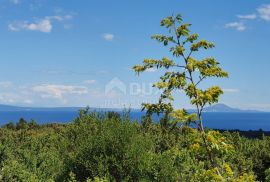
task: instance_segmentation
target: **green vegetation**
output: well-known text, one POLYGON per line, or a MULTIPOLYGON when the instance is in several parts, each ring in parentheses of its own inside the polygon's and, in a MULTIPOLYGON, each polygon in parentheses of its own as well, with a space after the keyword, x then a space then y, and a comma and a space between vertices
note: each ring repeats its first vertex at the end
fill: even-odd
POLYGON ((10 123, 0 129, 0 181, 23 181, 27 182, 44 181, 71 181, 104 181, 150 181, 225 182, 237 182, 270 181, 270 137, 264 137, 260 139, 248 139, 236 133, 222 132, 204 129, 201 116, 204 106, 218 102, 219 97, 223 92, 217 85, 204 90, 198 87, 201 82, 210 77, 225 77, 229 75, 221 69, 218 62, 213 58, 206 58, 200 61, 190 56, 201 48, 209 49, 214 47, 213 43, 198 39, 198 35, 189 33, 190 24, 183 24, 181 16, 167 17, 161 21, 161 25, 169 29, 170 36, 156 35, 152 37, 167 46, 172 45, 170 50, 175 58, 182 58, 182 62, 177 62, 165 57, 160 60, 150 59, 145 59, 143 65, 134 65, 134 69, 138 74, 150 68, 163 68, 167 71, 154 86, 163 91, 157 104, 147 103, 143 104, 143 109, 147 109, 147 115, 143 118, 141 124, 137 121, 131 121, 128 114, 121 115, 113 112, 103 113, 89 113, 88 109, 80 111, 78 118, 69 124, 61 124, 39 125, 33 121, 27 123, 23 118, 15 125, 10 123), (173 109, 173 92, 183 90, 190 99, 191 103, 197 108, 197 114, 189 113, 184 109, 173 109), (159 122, 153 122, 151 116, 154 112, 162 117, 159 122), (192 128, 189 124, 198 124, 198 129, 192 128))
POLYGON ((12 128, 8 124, 0 129, 0 175, 1 181, 80 181, 195 181, 226 181, 245 182, 259 180, 270 180, 270 137, 264 137, 260 139, 249 139, 242 137, 237 133, 221 132, 205 129, 207 141, 220 167, 220 177, 209 164, 208 155, 199 131, 185 126, 165 129, 161 124, 152 122, 147 116, 142 124, 130 120, 127 114, 121 117, 116 113, 99 114, 82 112, 76 120, 68 124, 34 125, 30 122, 23 125, 19 123, 12 128))
POLYGON ((217 136, 210 136, 204 130, 202 115, 203 110, 206 105, 210 105, 218 102, 220 95, 224 93, 221 88, 216 85, 206 89, 199 88, 200 85, 205 79, 215 77, 228 77, 228 73, 222 70, 217 60, 213 57, 209 57, 199 60, 193 57, 193 53, 197 52, 201 49, 207 50, 213 48, 214 44, 205 40, 199 40, 199 34, 190 34, 190 28, 191 24, 183 23, 182 15, 178 15, 174 16, 170 16, 161 20, 161 26, 167 28, 169 32, 169 35, 154 35, 151 37, 166 46, 170 46, 170 51, 175 60, 165 57, 160 60, 152 59, 145 59, 142 65, 135 65, 133 68, 138 74, 152 68, 161 69, 165 69, 165 73, 160 77, 160 81, 152 86, 162 90, 158 103, 143 103, 143 110, 146 109, 149 117, 154 113, 165 115, 162 121, 162 125, 165 129, 177 127, 178 124, 188 126, 192 123, 197 124, 200 135, 203 142, 200 144, 196 142, 196 146, 201 145, 205 148, 209 162, 208 166, 211 170, 211 173, 216 174, 216 177, 222 179, 222 169, 224 172, 224 164, 217 156, 223 157, 223 153, 228 151, 228 145, 217 136), (174 98, 173 94, 177 91, 183 91, 190 100, 190 103, 195 106, 197 113, 189 113, 184 109, 175 109, 173 106, 174 98), (209 137, 216 141, 213 145, 208 139, 209 137))
POLYGON ((204 137, 204 129, 202 119, 202 112, 205 106, 210 104, 217 103, 220 95, 224 93, 219 86, 213 86, 207 89, 203 89, 199 88, 200 84, 206 79, 214 77, 228 77, 228 73, 222 70, 217 60, 213 57, 209 57, 199 60, 193 57, 193 54, 198 52, 201 48, 207 50, 213 48, 214 44, 205 40, 199 40, 199 34, 190 34, 190 28, 191 24, 183 23, 183 20, 180 14, 174 16, 170 16, 161 20, 161 26, 169 30, 169 35, 154 35, 151 37, 166 46, 170 46, 170 51, 175 60, 165 57, 160 60, 152 59, 146 59, 143 61, 143 65, 135 65, 133 68, 136 73, 140 73, 152 68, 161 69, 165 69, 165 73, 160 77, 160 81, 152 86, 162 90, 158 103, 154 104, 150 103, 143 103, 143 109, 146 109, 148 114, 156 113, 158 114, 162 113, 169 118, 165 124, 167 128, 169 120, 175 123, 197 123, 204 137), (174 96, 173 93, 178 91, 183 91, 190 100, 190 102, 197 109, 197 113, 189 113, 184 109, 173 109, 174 96))

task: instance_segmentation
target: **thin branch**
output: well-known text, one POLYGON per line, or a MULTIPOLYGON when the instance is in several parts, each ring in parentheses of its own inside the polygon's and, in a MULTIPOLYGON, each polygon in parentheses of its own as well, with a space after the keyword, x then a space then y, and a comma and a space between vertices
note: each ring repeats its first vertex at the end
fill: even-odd
POLYGON ((194 85, 196 86, 207 77, 205 76, 201 77, 200 76, 200 80, 194 85))
POLYGON ((177 40, 177 44, 180 45, 180 36, 181 36, 180 34, 178 38, 178 32, 177 32, 175 20, 174 19, 173 25, 174 23, 174 29, 176 36, 177 40))
POLYGON ((186 70, 186 66, 178 65, 173 65, 180 68, 185 68, 186 70))
POLYGON ((194 51, 190 51, 190 52, 187 57, 186 59, 188 60, 193 52, 194 51))
POLYGON ((191 78, 186 76, 185 78, 190 80, 191 82, 191 78))
MULTIPOLYGON (((206 150, 208 154, 209 159, 213 167, 215 167, 216 166, 214 161, 213 158, 211 150, 210 151, 209 146, 206 139, 206 135, 204 130, 202 118, 201 118, 203 107, 204 109, 205 104, 204 104, 201 106, 197 103, 196 102, 197 114, 199 118, 199 126, 201 133, 202 137, 206 150)), ((195 84, 192 73, 191 71, 187 69, 187 70, 189 74, 190 78, 189 78, 192 84, 194 85, 196 90, 197 90, 196 86, 199 84, 195 84)), ((185 62, 185 63, 187 67, 188 61, 193 51, 191 50, 186 58, 184 54, 182 54, 182 56, 185 62)), ((178 38, 178 33, 176 29, 176 25, 174 20, 174 29, 176 34, 177 40, 177 45, 182 46, 180 42, 180 35, 178 38)), ((195 92, 195 96, 194 94, 195 99, 198 99, 199 95, 198 97, 197 92, 195 92)), ((200 82, 205 78, 200 78, 200 81, 198 82, 200 82)), ((217 172, 220 176, 219 170, 217 168, 217 172)))

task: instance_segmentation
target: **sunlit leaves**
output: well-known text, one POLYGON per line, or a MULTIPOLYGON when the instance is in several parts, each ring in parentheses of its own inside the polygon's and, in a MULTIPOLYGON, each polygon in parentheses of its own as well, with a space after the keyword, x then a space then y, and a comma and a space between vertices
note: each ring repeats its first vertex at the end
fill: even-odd
POLYGON ((170 67, 175 65, 174 61, 169 59, 170 58, 165 57, 160 60, 149 59, 145 59, 143 62, 143 66, 147 68, 151 68, 155 67, 157 68, 161 68, 163 67, 168 69, 170 67))
POLYGON ((209 131, 206 136, 207 142, 208 142, 211 149, 214 152, 221 155, 225 153, 234 152, 234 148, 233 147, 221 133, 217 131, 209 131))
POLYGON ((197 63, 199 62, 195 60, 195 59, 191 57, 189 58, 188 58, 186 66, 187 70, 191 72, 194 72, 197 67, 198 69, 197 63))
POLYGON ((222 70, 221 68, 217 67, 210 67, 212 68, 200 69, 200 71, 202 75, 202 76, 213 77, 228 77, 228 73, 222 70))
POLYGON ((212 104, 218 102, 219 97, 222 93, 223 95, 223 92, 221 88, 217 86, 214 86, 209 88, 205 91, 204 92, 205 96, 205 100, 210 104, 212 104))
POLYGON ((164 26, 167 28, 171 27, 174 23, 174 21, 173 17, 169 16, 161 20, 161 24, 159 25, 164 26))
POLYGON ((173 108, 171 104, 169 103, 163 103, 159 102, 161 103, 155 104, 144 103, 143 106, 142 110, 144 111, 145 110, 148 112, 146 113, 152 115, 154 113, 158 114, 158 115, 162 113, 171 113, 173 110, 173 108))
POLYGON ((141 72, 145 71, 146 69, 146 67, 139 65, 134 65, 136 66, 132 66, 134 67, 132 68, 135 72, 139 74, 141 72))
POLYGON ((161 26, 166 27, 169 31, 168 35, 157 34, 152 36, 152 38, 162 43, 166 46, 170 44, 170 51, 175 58, 180 60, 172 60, 166 57, 160 60, 150 59, 145 59, 142 65, 137 65, 132 68, 138 73, 143 72, 150 68, 154 68, 159 69, 164 68, 168 71, 164 75, 160 77, 160 80, 152 86, 162 90, 158 104, 145 104, 142 107, 150 113, 167 113, 170 111, 172 117, 179 121, 193 121, 193 119, 201 121, 201 115, 204 107, 208 104, 212 104, 218 102, 219 97, 223 92, 218 86, 214 86, 204 90, 198 87, 201 82, 210 77, 228 77, 228 73, 222 70, 217 61, 213 58, 207 58, 199 60, 192 57, 192 53, 200 50, 201 49, 210 49, 214 47, 214 44, 205 40, 199 40, 199 34, 191 34, 190 30, 191 24, 183 22, 181 15, 174 16, 170 16, 162 19, 161 26), (183 90, 190 100, 190 103, 196 106, 198 115, 196 119, 188 114, 183 110, 174 110, 172 106, 174 99, 173 92, 183 90))
POLYGON ((179 56, 183 56, 185 49, 183 46, 179 46, 179 45, 175 47, 171 47, 170 51, 172 52, 174 56, 179 57, 179 56))
POLYGON ((175 21, 176 19, 177 23, 181 24, 179 23, 182 23, 183 20, 181 14, 177 14, 175 17, 175 21))
POLYGON ((193 43, 191 46, 190 50, 193 51, 198 51, 200 48, 209 49, 214 47, 214 44, 205 40, 202 40, 196 43, 193 43))
POLYGON ((207 58, 201 61, 195 60, 194 58, 190 57, 187 61, 187 69, 192 72, 196 71, 194 70, 199 70, 199 73, 200 71, 202 77, 228 77, 228 73, 222 70, 219 66, 219 62, 218 62, 213 58, 207 58))
POLYGON ((213 77, 228 77, 228 73, 222 70, 219 66, 219 62, 218 62, 213 58, 207 58, 197 63, 198 67, 199 70, 202 75, 202 76, 213 77))
POLYGON ((175 65, 174 61, 173 61, 166 57, 165 56, 162 60, 158 61, 157 69, 158 68, 164 67, 168 69, 169 67, 170 69, 170 67, 175 65))
POLYGON ((206 104, 210 104, 217 103, 220 95, 224 93, 223 92, 220 87, 216 86, 211 87, 206 90, 197 89, 195 85, 193 84, 189 84, 187 88, 185 89, 186 93, 189 97, 191 100, 191 104, 193 104, 201 106, 205 106, 206 104))
POLYGON ((143 65, 137 65, 133 66, 133 70, 137 73, 140 73, 146 71, 148 69, 153 68, 157 68, 157 69, 161 68, 165 68, 167 69, 175 65, 174 61, 169 59, 170 58, 165 57, 160 60, 150 59, 146 59, 143 61, 143 65))
POLYGON ((150 38, 157 40, 159 42, 163 43, 165 47, 166 46, 169 44, 169 42, 176 43, 176 42, 173 37, 174 36, 170 36, 158 35, 154 35, 150 38))
POLYGON ((199 35, 197 34, 191 34, 191 36, 190 34, 184 42, 185 43, 189 42, 192 43, 198 39, 199 35))
POLYGON ((186 77, 185 73, 178 73, 180 72, 174 73, 174 72, 170 74, 167 78, 167 80, 164 76, 163 79, 165 79, 168 83, 168 88, 171 89, 181 89, 185 87, 186 85, 186 77))
POLYGON ((155 87, 159 89, 163 89, 164 90, 160 97, 160 99, 164 100, 165 99, 172 101, 174 100, 173 96, 172 95, 172 91, 177 89, 181 89, 185 87, 186 85, 186 80, 185 73, 184 73, 166 72, 160 79, 161 81, 154 84, 153 87, 155 87))
POLYGON ((172 95, 172 89, 165 89, 161 95, 160 97, 160 101, 166 100, 173 101, 174 99, 172 95))
POLYGON ((189 28, 191 25, 192 24, 184 24, 180 25, 177 29, 177 34, 180 36, 188 36, 190 31, 189 28))
POLYGON ((164 82, 158 82, 154 84, 153 87, 155 87, 159 89, 162 89, 168 87, 168 83, 164 82))
POLYGON ((181 109, 179 110, 175 110, 170 114, 170 118, 171 116, 173 120, 177 122, 186 122, 190 123, 191 122, 195 122, 197 119, 197 115, 193 113, 194 114, 189 114, 185 109, 181 109))

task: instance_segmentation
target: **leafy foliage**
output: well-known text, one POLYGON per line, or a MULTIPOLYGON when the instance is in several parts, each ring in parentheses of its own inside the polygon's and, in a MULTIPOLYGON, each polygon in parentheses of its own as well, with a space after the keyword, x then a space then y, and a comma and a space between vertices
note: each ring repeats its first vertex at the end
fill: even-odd
POLYGON ((47 125, 38 125, 34 128, 28 127, 24 129, 11 129, 6 127, 0 128, 0 164, 1 168, 0 175, 1 181, 105 181, 210 181, 222 181, 243 182, 259 180, 263 181, 269 179, 270 159, 269 155, 270 147, 270 137, 265 137, 261 139, 249 139, 242 137, 237 133, 222 133, 212 130, 205 131, 211 152, 215 153, 215 160, 219 165, 219 171, 221 175, 217 175, 216 168, 209 168, 208 153, 204 146, 204 142, 199 131, 188 127, 176 127, 170 130, 164 130, 160 123, 151 123, 147 125, 142 125, 118 114, 110 112, 105 114, 95 113, 82 113, 73 123, 62 125, 55 124, 47 125))
POLYGON ((165 69, 166 71, 164 75, 160 77, 160 81, 152 86, 164 91, 160 96, 159 102, 155 104, 151 103, 144 103, 142 108, 147 110, 149 114, 156 113, 158 114, 163 113, 168 115, 169 113, 174 122, 185 122, 198 121, 200 125, 200 129, 203 130, 201 115, 204 107, 208 104, 212 104, 218 102, 218 98, 223 92, 217 85, 204 90, 198 88, 199 84, 205 79, 213 77, 228 77, 228 73, 222 70, 218 61, 211 57, 200 60, 195 59, 191 54, 198 51, 201 49, 210 49, 214 47, 214 44, 205 40, 199 40, 199 34, 190 34, 190 28, 191 24, 183 23, 182 15, 179 15, 166 17, 162 20, 160 25, 168 29, 169 31, 169 35, 154 35, 151 37, 166 46, 170 46, 170 50, 175 60, 164 57, 160 60, 150 59, 145 59, 142 65, 135 65, 133 68, 138 74, 152 68, 161 69, 165 69), (197 119, 195 119, 194 114, 189 115, 190 114, 181 110, 174 111, 172 104, 174 100, 172 92, 182 90, 183 90, 190 99, 191 103, 197 107, 197 119))
POLYGON ((228 73, 222 70, 218 61, 211 57, 208 57, 201 60, 198 60, 192 56, 193 53, 203 49, 207 50, 213 48, 214 44, 205 40, 199 40, 199 34, 190 34, 190 28, 191 24, 183 23, 183 18, 179 14, 175 16, 170 16, 161 20, 161 26, 166 27, 169 31, 169 35, 154 35, 151 37, 166 46, 170 46, 170 50, 175 60, 165 57, 160 60, 149 59, 145 59, 142 65, 135 65, 133 68, 136 73, 140 73, 154 67, 157 69, 165 69, 166 71, 164 75, 160 77, 160 81, 152 86, 162 90, 158 103, 143 103, 143 110, 147 110, 148 115, 155 113, 159 115, 161 113, 165 115, 162 126, 166 129, 170 126, 175 127, 179 122, 187 126, 192 123, 197 123, 203 140, 203 144, 208 154, 209 161, 211 162, 212 170, 216 172, 221 179, 222 177, 218 168, 223 168, 214 159, 215 152, 216 152, 220 149, 218 144, 213 145, 207 138, 206 133, 205 135, 202 119, 202 113, 205 106, 218 102, 220 95, 224 93, 221 88, 217 86, 213 86, 207 89, 203 89, 199 88, 199 84, 205 79, 213 77, 228 77, 228 73), (186 96, 190 99, 190 103, 196 107, 197 112, 196 114, 187 112, 183 109, 178 110, 173 108, 174 99, 173 94, 174 91, 181 91, 181 90, 185 92, 186 96), (213 152, 213 147, 217 149, 217 151, 213 152))
POLYGON ((145 103, 142 108, 147 110, 147 114, 143 119, 142 124, 130 120, 128 113, 121 114, 113 112, 103 113, 89 113, 89 108, 80 111, 79 117, 69 124, 59 124, 39 125, 34 121, 28 122, 22 118, 17 124, 10 123, 0 129, 0 181, 28 182, 45 181, 64 181, 68 182, 83 181, 89 182, 126 181, 157 181, 224 182, 252 182, 256 180, 265 181, 270 181, 270 137, 252 140, 242 137, 237 133, 221 132, 213 130, 204 130, 202 123, 201 113, 205 105, 218 102, 219 97, 223 92, 219 87, 213 86, 205 90, 197 87, 204 79, 214 77, 228 77, 227 73, 220 68, 218 61, 211 57, 199 60, 192 57, 192 53, 204 49, 210 49, 214 47, 213 43, 198 39, 198 34, 190 34, 190 24, 184 24, 181 15, 162 19, 161 25, 169 30, 170 35, 155 35, 151 37, 166 46, 171 46, 170 50, 175 58, 181 58, 182 62, 165 57, 159 60, 151 59, 145 59, 142 65, 137 65, 133 67, 138 74, 152 68, 165 69, 165 73, 160 77, 160 81, 152 86, 162 90, 158 103, 145 103), (191 103, 197 107, 197 114, 188 113, 185 109, 173 109, 173 91, 183 90, 190 99, 191 103), (162 117, 158 123, 153 123, 151 116, 154 112, 162 117), (199 124, 199 129, 189 128, 191 122, 199 124))

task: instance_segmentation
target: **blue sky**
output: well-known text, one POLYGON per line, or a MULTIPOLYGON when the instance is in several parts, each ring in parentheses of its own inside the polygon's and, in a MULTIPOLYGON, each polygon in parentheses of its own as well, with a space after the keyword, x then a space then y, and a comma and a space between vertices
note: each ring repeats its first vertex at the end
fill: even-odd
MULTIPOLYGON (((151 34, 166 33, 159 25, 160 19, 172 14, 181 13, 185 21, 193 24, 192 31, 197 33, 204 39, 215 42, 216 48, 198 56, 212 56, 217 58, 222 65, 230 74, 230 79, 208 81, 205 86, 216 84, 222 87, 225 92, 220 101, 231 106, 248 109, 257 109, 270 111, 270 87, 269 83, 270 73, 270 54, 269 50, 270 32, 270 1, 222 0, 217 1, 209 0, 173 0, 169 1, 159 0, 152 1, 140 0, 132 1, 116 0, 112 1, 98 0, 0 0, 0 32, 1 36, 0 51, 0 103, 5 104, 27 106, 71 106, 120 107, 124 106, 139 107, 141 102, 154 102, 158 96, 155 90, 151 90, 150 84, 156 81, 160 73, 152 69, 138 77, 131 71, 131 67, 142 62, 144 58, 160 58, 164 56, 169 56, 168 50, 149 38, 151 34), (120 89, 110 89, 113 84, 117 85, 120 89)), ((183 94, 177 94, 176 107, 191 107, 183 94)))

